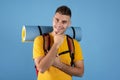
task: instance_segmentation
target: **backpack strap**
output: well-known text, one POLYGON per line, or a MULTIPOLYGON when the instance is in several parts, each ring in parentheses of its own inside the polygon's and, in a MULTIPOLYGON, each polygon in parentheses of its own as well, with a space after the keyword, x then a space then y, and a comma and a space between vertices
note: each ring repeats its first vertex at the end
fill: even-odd
POLYGON ((35 64, 34 68, 35 67, 36 74, 38 77, 38 72, 39 72, 35 64))
POLYGON ((38 26, 39 31, 40 35, 42 35, 42 31, 40 26, 38 26))
POLYGON ((43 33, 43 39, 44 43, 43 41, 43 47, 45 54, 45 56, 50 49, 50 37, 49 33, 45 33, 44 35, 43 33))
POLYGON ((73 61, 74 59, 74 53, 75 51, 73 39, 69 36, 67 34, 67 39, 68 47, 70 52, 71 62, 71 67, 74 63, 73 61))
POLYGON ((60 55, 65 54, 69 52, 70 54, 71 62, 71 66, 75 63, 73 62, 74 58, 74 52, 75 52, 73 39, 69 36, 67 34, 67 40, 68 48, 69 50, 61 52, 61 53, 58 54, 60 55))

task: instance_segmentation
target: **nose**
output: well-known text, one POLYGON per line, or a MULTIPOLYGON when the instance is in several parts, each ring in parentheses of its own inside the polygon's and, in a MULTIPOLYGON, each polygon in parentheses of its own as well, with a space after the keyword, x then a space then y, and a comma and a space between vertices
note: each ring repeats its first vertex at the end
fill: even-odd
POLYGON ((58 22, 57 25, 59 27, 63 26, 62 25, 62 22, 58 22))

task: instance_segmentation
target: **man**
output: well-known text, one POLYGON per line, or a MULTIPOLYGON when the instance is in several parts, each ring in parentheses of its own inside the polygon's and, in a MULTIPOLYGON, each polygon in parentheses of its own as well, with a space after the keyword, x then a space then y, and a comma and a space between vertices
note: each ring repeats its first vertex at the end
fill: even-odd
POLYGON ((50 34, 49 32, 50 38, 50 50, 46 52, 48 53, 46 55, 43 48, 44 42, 43 36, 37 36, 39 37, 35 38, 33 48, 33 58, 38 71, 39 71, 38 76, 38 80, 72 80, 72 76, 82 76, 84 72, 84 64, 83 60, 82 51, 80 46, 77 40, 73 39, 75 49, 74 58, 73 63, 74 61, 74 66, 71 66, 70 61, 71 61, 70 57, 69 52, 65 54, 59 56, 58 54, 63 51, 68 50, 68 48, 66 36, 64 33, 69 26, 70 26, 71 21, 71 9, 66 6, 61 6, 58 8, 57 9, 53 18, 53 30, 50 34))

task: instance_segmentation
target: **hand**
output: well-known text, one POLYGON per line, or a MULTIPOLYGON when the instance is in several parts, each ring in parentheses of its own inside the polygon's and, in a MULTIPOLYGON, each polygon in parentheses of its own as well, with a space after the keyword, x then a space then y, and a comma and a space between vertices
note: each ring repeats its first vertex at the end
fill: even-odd
POLYGON ((61 63, 59 55, 57 55, 54 61, 53 66, 58 68, 59 67, 61 66, 61 63))
POLYGON ((57 34, 55 34, 54 37, 54 44, 57 44, 58 49, 59 47, 63 42, 64 40, 64 35, 62 34, 63 35, 57 34))

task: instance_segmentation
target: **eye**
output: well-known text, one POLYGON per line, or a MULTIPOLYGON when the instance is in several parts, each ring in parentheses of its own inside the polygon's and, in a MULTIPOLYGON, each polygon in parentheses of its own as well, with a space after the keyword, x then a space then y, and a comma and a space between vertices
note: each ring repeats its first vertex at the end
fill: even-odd
POLYGON ((68 22, 66 21, 62 21, 63 24, 66 24, 68 22))
POLYGON ((59 22, 59 19, 56 18, 56 22, 59 22))

